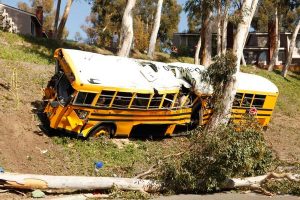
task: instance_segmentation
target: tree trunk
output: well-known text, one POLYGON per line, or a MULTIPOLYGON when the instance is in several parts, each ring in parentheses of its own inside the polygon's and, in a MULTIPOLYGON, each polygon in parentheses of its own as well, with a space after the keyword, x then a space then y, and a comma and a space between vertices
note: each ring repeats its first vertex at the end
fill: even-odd
POLYGON ((54 38, 56 38, 58 25, 59 18, 60 12, 61 0, 58 0, 57 5, 56 13, 55 18, 54 29, 53 27, 54 34, 54 38))
POLYGON ((221 4, 221 0, 218 0, 217 16, 216 19, 217 17, 217 56, 220 56, 222 51, 222 42, 221 35, 222 37, 221 32, 222 32, 221 27, 222 29, 221 24, 221 10, 222 6, 221 4))
POLYGON ((233 48, 233 53, 236 55, 237 59, 237 63, 236 63, 238 73, 240 70, 240 64, 246 38, 248 34, 250 27, 251 22, 257 6, 258 0, 244 0, 242 7, 242 20, 238 25, 234 41, 233 48))
POLYGON ((121 49, 119 50, 118 55, 121 56, 128 57, 129 55, 133 39, 133 24, 132 11, 135 5, 136 1, 137 0, 127 0, 127 4, 124 12, 122 21, 121 38, 122 38, 121 45, 121 49))
POLYGON ((195 53, 194 58, 194 62, 197 66, 198 65, 200 64, 199 57, 201 45, 201 36, 199 36, 199 39, 197 44, 195 53))
POLYGON ((211 19, 212 13, 211 11, 207 11, 207 14, 202 21, 203 21, 201 31, 201 39, 202 37, 201 46, 201 51, 200 55, 201 59, 201 65, 203 65, 207 67, 210 65, 211 59, 211 40, 212 36, 211 29, 211 19))
MULTIPOLYGON (((110 189, 116 187, 121 190, 137 191, 148 192, 159 192, 162 188, 162 183, 152 180, 147 180, 132 178, 99 177, 71 176, 56 176, 44 175, 24 174, 4 173, 0 173, 1 188, 29 189, 57 189, 70 190, 68 189, 77 190, 101 190, 110 189)), ((285 173, 281 174, 273 173, 272 172, 265 175, 258 176, 254 177, 238 178, 228 178, 224 183, 221 189, 235 189, 239 188, 256 186, 256 188, 258 187, 267 180, 272 179, 286 179, 290 181, 296 182, 300 182, 300 175, 298 174, 285 173)), ((88 197, 107 197, 105 196, 94 194, 87 194, 88 197)), ((81 197, 79 196, 72 196, 76 199, 75 197, 81 197)))
POLYGON ((66 23, 67 21, 71 6, 74 0, 68 0, 66 6, 61 20, 58 28, 57 35, 57 39, 61 40, 63 35, 63 31, 66 23))
POLYGON ((228 11, 230 2, 227 0, 225 6, 224 15, 222 23, 222 54, 224 55, 226 53, 227 47, 227 33, 228 17, 228 11))
POLYGON ((155 50, 155 46, 159 29, 160 25, 161 15, 163 0, 158 0, 157 7, 153 29, 150 40, 148 52, 148 57, 152 59, 153 59, 154 54, 155 50))
POLYGON ((31 189, 64 189, 87 190, 110 189, 114 186, 122 190, 144 191, 147 192, 158 191, 160 187, 159 183, 149 180, 144 180, 132 178, 126 178, 104 177, 96 177, 74 176, 56 176, 44 175, 24 174, 0 173, 0 178, 1 186, 8 188, 31 189))
POLYGON ((236 73, 232 77, 231 81, 224 87, 223 96, 221 103, 222 107, 222 111, 214 112, 211 118, 208 129, 213 129, 221 124, 227 124, 230 120, 232 104, 237 90, 237 74, 240 70, 240 64, 243 53, 243 50, 246 39, 252 19, 257 6, 258 0, 244 0, 242 7, 242 17, 241 21, 238 25, 234 42, 233 49, 233 53, 237 56, 236 69, 236 73))
POLYGON ((273 51, 271 59, 268 67, 268 71, 273 71, 274 66, 276 63, 278 59, 279 50, 280 46, 280 38, 279 27, 278 10, 277 6, 276 5, 275 14, 275 44, 276 42, 275 46, 274 51, 273 51))
POLYGON ((282 71, 282 76, 285 77, 287 76, 287 73, 289 65, 291 64, 293 52, 294 50, 296 40, 300 27, 300 18, 298 18, 297 21, 298 21, 292 36, 290 44, 289 49, 288 57, 285 63, 285 65, 282 71))

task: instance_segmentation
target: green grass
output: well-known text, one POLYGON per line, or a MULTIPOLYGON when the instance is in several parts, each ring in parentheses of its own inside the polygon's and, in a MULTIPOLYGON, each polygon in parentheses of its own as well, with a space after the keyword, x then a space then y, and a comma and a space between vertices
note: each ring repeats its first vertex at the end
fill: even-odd
POLYGON ((38 64, 54 64, 53 54, 56 48, 67 48, 78 49, 106 54, 111 54, 111 52, 98 48, 94 46, 90 46, 85 44, 79 44, 75 42, 59 42, 55 40, 48 39, 42 38, 37 38, 29 36, 19 35, 0 31, 0 46, 1 44, 0 58, 8 60, 26 62, 38 64))
POLYGON ((243 72, 252 73, 262 76, 270 80, 271 81, 278 87, 279 91, 279 95, 276 106, 275 111, 276 112, 281 112, 288 116, 292 117, 296 115, 300 112, 300 75, 298 74, 292 73, 290 72, 287 78, 283 78, 280 74, 280 71, 269 72, 265 70, 257 68, 247 67, 243 67, 242 70, 243 72))
MULTIPOLYGON (((104 138, 100 138, 96 140, 85 140, 73 139, 66 137, 53 137, 54 142, 63 148, 64 155, 60 155, 63 157, 64 161, 63 165, 68 166, 68 173, 75 175, 102 176, 132 177, 147 170, 152 165, 166 155, 180 152, 187 139, 183 138, 169 139, 156 141, 140 140, 127 141, 120 149, 111 139, 104 138), (103 162, 104 166, 96 173, 94 169, 94 163, 99 161, 103 162)), ((49 156, 55 156, 54 154, 49 156)))

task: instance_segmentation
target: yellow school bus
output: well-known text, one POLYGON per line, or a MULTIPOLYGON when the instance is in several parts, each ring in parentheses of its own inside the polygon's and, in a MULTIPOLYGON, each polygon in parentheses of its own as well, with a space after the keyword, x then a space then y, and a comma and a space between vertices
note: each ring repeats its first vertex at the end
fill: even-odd
MULTIPOLYGON (((231 112, 231 118, 233 122, 239 122, 244 114, 250 114, 254 116, 263 127, 266 127, 270 121, 277 99, 279 92, 275 84, 263 77, 257 75, 239 72, 237 75, 237 92, 233 104, 231 112)), ((169 66, 173 71, 178 80, 184 78, 190 85, 185 86, 190 90, 193 90, 193 95, 198 96, 192 107, 192 120, 195 121, 199 120, 198 124, 203 125, 207 124, 213 112, 213 105, 209 104, 210 97, 213 91, 211 87, 201 80, 202 71, 206 70, 204 66, 184 63, 170 63, 169 66)))
MULTIPOLYGON (((44 91, 45 113, 49 121, 50 127, 54 129, 59 129, 85 137, 105 135, 112 136, 130 137, 134 131, 138 131, 142 136, 143 131, 139 132, 143 128, 161 132, 165 136, 172 135, 177 125, 190 125, 195 126, 207 124, 212 114, 214 105, 211 105, 210 100, 213 91, 210 85, 200 79, 205 70, 204 66, 182 63, 162 63, 111 56, 69 49, 57 49, 54 55, 56 62, 55 72, 44 91)), ((237 122, 241 119, 243 114, 251 112, 263 126, 267 126, 271 118, 278 94, 278 88, 270 81, 257 75, 242 73, 237 73, 238 88, 231 112, 232 121, 237 122)))
POLYGON ((44 112, 49 120, 51 128, 72 132, 84 137, 104 135, 129 137, 132 130, 141 126, 159 126, 165 135, 171 135, 177 125, 186 124, 190 123, 192 107, 192 102, 188 101, 180 90, 180 84, 173 74, 164 63, 152 63, 114 56, 108 56, 76 50, 64 49, 57 49, 54 56, 56 60, 56 65, 55 74, 51 79, 45 89, 44 101, 46 102, 44 112))

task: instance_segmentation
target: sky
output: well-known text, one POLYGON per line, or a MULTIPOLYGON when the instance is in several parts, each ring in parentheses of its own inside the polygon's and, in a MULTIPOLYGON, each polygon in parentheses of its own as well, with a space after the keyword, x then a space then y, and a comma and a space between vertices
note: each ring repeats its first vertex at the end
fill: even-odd
MULTIPOLYGON (((87 38, 85 32, 81 29, 81 25, 82 25, 86 24, 85 20, 86 18, 90 13, 91 7, 86 1, 82 0, 76 0, 78 1, 74 1, 73 5, 72 5, 68 20, 66 24, 67 29, 69 30, 69 34, 68 39, 74 39, 75 33, 79 32, 83 38, 87 38)), ((178 31, 181 32, 185 30, 187 30, 187 19, 186 15, 183 11, 180 15, 180 22, 178 26, 178 31)), ((17 7, 17 5, 20 0, 0 0, 0 3, 6 4, 15 7, 17 7)), ((61 13, 63 13, 65 5, 67 1, 63 0, 62 3, 61 9, 61 13)), ((180 5, 183 5, 186 0, 177 0, 180 5)), ((27 3, 30 1, 28 0, 24 0, 22 1, 27 3)), ((54 0, 55 6, 56 8, 56 4, 57 0, 54 0)))

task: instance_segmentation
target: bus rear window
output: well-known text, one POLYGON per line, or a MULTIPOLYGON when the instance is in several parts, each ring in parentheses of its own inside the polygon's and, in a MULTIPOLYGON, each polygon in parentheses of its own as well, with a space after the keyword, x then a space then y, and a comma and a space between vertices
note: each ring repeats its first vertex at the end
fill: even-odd
POLYGON ((252 101, 253 95, 254 94, 245 94, 243 99, 242 106, 245 107, 250 107, 252 101))
POLYGON ((253 106, 258 108, 262 108, 266 97, 266 95, 255 95, 254 98, 252 105, 253 106))
POLYGON ((237 93, 234 100, 233 105, 234 106, 240 106, 242 101, 243 95, 242 93, 237 93))
POLYGON ((76 98, 75 103, 75 104, 79 104, 88 105, 92 104, 93 101, 96 95, 95 93, 89 93, 83 92, 79 92, 76 98))
POLYGON ((134 108, 147 109, 150 97, 150 94, 142 94, 138 93, 137 95, 136 93, 135 99, 134 99, 132 104, 131 107, 132 108, 134 108))

